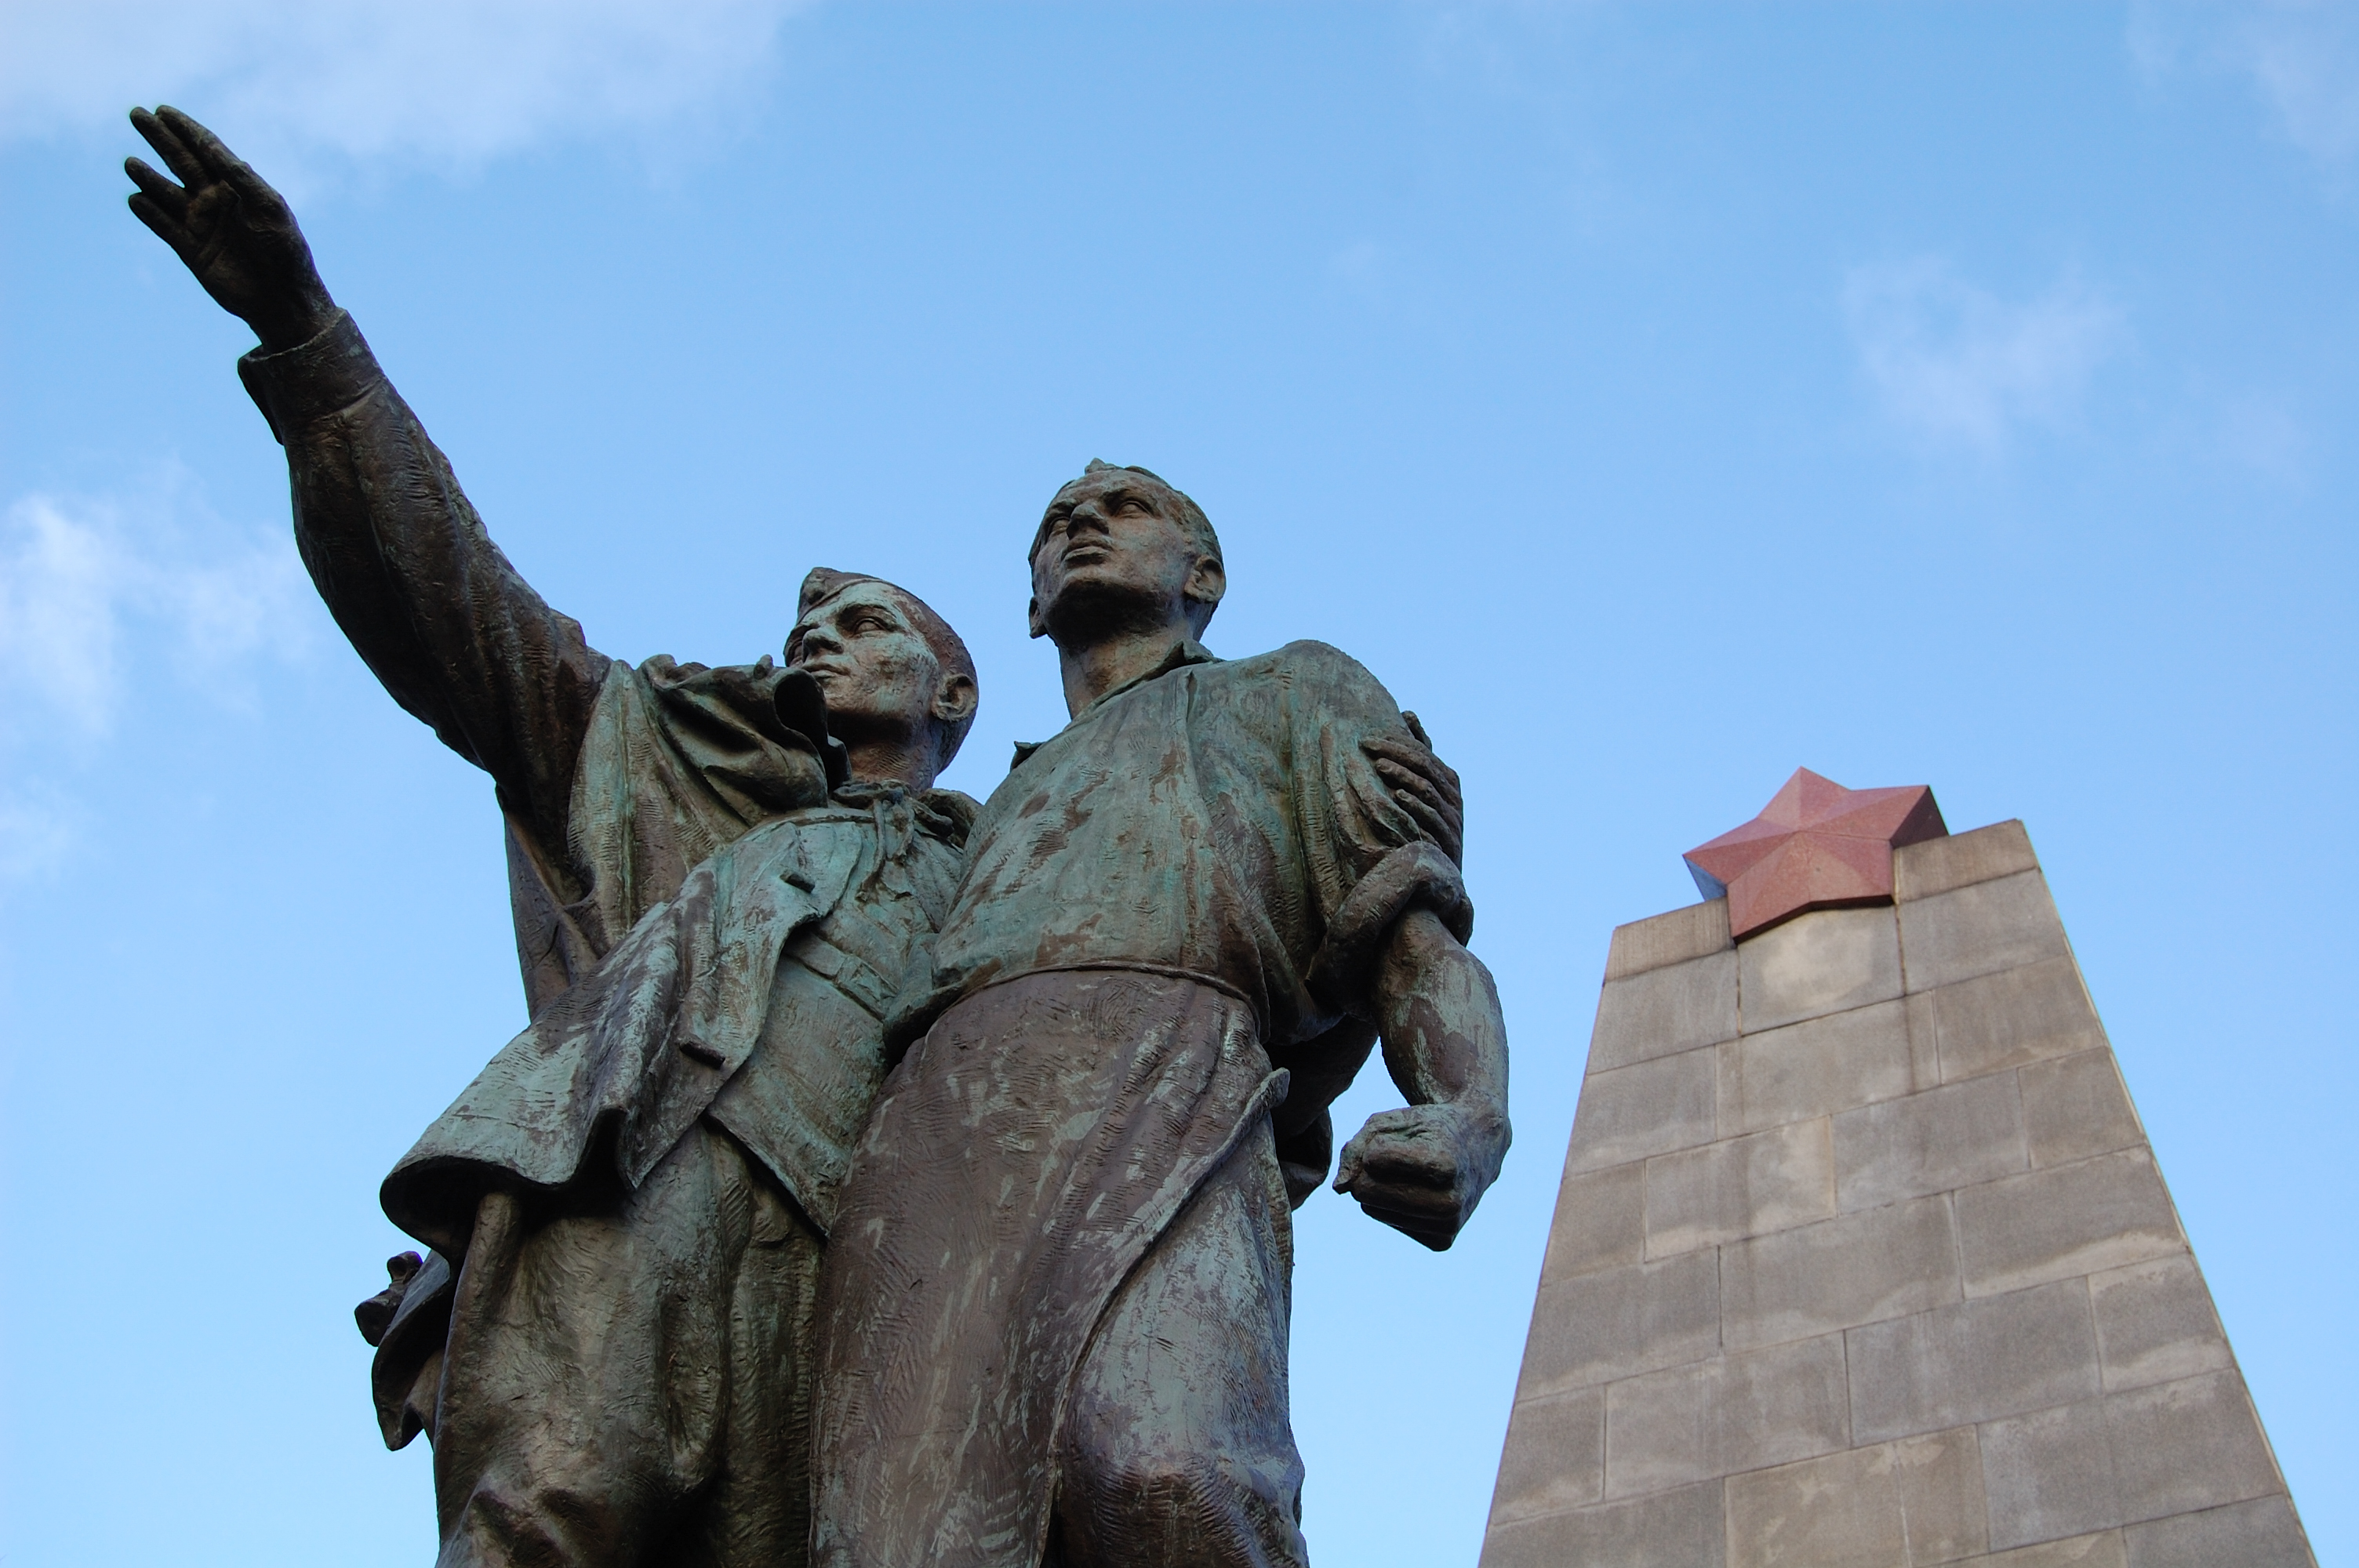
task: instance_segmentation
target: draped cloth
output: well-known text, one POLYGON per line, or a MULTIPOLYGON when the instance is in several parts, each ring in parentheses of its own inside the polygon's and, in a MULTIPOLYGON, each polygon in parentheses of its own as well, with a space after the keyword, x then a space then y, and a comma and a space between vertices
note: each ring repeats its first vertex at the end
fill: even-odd
MULTIPOLYGON (((841 1568, 1036 1568, 1046 1547, 1076 1372, 1111 1303, 1193 1197, 1247 1146, 1274 1180, 1266 1113, 1285 1091, 1286 1075, 1270 1071, 1251 1010, 1229 989, 1174 972, 1106 966, 1036 971, 975 991, 945 1012, 890 1076, 855 1157, 832 1237, 821 1302, 821 1404, 815 1422, 815 1563, 841 1568)), ((1254 1295, 1285 1299, 1290 1239, 1275 1235, 1224 1240, 1235 1270, 1256 1271, 1254 1295)), ((1259 1211, 1264 1230, 1288 1224, 1282 1193, 1259 1211)), ((1280 1390, 1277 1437, 1290 1461, 1280 1390)), ((1275 1365, 1285 1366, 1281 1309, 1275 1365)))

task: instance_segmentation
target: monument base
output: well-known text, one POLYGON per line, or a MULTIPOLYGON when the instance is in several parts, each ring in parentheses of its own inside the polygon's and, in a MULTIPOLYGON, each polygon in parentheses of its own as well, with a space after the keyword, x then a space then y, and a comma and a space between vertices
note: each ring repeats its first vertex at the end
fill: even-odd
POLYGON ((1720 900, 1616 930, 1485 1542, 1483 1568, 1910 1568, 1932 1563, 2017 1568, 2314 1568, 2314 1560, 2020 824, 2012 822, 1894 850, 1892 905, 1809 912, 1734 943, 1720 900))

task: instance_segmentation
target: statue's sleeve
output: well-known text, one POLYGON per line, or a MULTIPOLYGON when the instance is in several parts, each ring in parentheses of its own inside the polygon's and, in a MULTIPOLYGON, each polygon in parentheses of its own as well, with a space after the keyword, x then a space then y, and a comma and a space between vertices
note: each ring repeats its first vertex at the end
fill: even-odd
POLYGON ((339 310, 332 324, 307 342, 277 353, 251 352, 239 362, 240 375, 288 455, 297 547, 329 610, 363 659, 401 707, 430 726, 446 745, 494 775, 507 809, 527 822, 544 844, 564 845, 569 793, 577 758, 610 661, 587 645, 578 623, 544 602, 490 539, 447 461, 384 374, 350 316, 339 310))

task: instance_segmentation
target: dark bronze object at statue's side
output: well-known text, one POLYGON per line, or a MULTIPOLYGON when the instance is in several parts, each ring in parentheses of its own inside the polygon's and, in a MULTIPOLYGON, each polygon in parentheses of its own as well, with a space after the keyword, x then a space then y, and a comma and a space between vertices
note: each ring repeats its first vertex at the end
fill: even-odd
POLYGON ((598 653, 515 573, 319 275, 287 203, 196 121, 168 108, 132 116, 172 177, 131 158, 132 209, 261 340, 238 370, 288 456, 299 550, 333 615, 391 696, 497 784, 529 1021, 386 1179, 386 1213, 431 1250, 393 1259, 388 1286, 356 1309, 387 1444, 430 1436, 443 1563, 1151 1565, 1300 1562, 1299 1475, 1286 1400, 1289 1213, 1327 1173, 1331 1104, 1381 1038, 1409 1108, 1378 1115, 1344 1150, 1336 1186, 1428 1247, 1447 1247, 1495 1173, 1507 1142, 1505 1036, 1489 977, 1466 952, 1458 780, 1364 669, 1319 643, 1224 663, 1197 641, 1224 586, 1217 538, 1195 503, 1148 472, 1098 464, 1058 493, 1034 538, 1032 628, 1058 646, 1073 724, 1020 759, 987 806, 932 785, 971 726, 978 688, 964 644, 916 595, 870 577, 816 569, 803 582, 784 665, 627 664, 598 653))

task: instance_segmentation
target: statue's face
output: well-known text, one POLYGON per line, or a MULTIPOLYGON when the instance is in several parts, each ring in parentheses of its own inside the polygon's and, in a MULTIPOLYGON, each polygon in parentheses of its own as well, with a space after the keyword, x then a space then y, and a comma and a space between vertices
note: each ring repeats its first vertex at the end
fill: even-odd
POLYGON ((787 643, 788 662, 811 674, 827 703, 831 730, 840 738, 881 730, 917 731, 932 719, 944 685, 942 665, 894 589, 877 582, 858 582, 816 608, 795 625, 787 643))
POLYGON ((1034 631, 1065 640, 1128 625, 1158 625, 1184 611, 1190 599, 1209 606, 1221 596, 1220 566, 1199 552, 1163 487, 1137 473, 1109 469, 1085 476, 1062 488, 1045 513, 1032 559, 1034 631))

